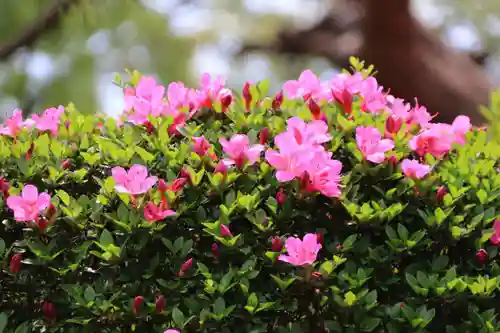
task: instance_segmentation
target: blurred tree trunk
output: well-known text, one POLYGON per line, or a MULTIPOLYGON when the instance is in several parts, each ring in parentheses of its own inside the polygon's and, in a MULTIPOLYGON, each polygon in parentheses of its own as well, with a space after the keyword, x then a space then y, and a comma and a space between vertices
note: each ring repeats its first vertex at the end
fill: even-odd
POLYGON ((463 114, 469 116, 476 125, 485 121, 478 111, 478 105, 487 105, 490 86, 486 75, 482 68, 466 55, 455 51, 446 46, 439 38, 423 27, 411 14, 409 0, 365 0, 365 17, 362 24, 363 45, 359 56, 368 63, 374 64, 378 71, 377 78, 381 84, 390 89, 393 95, 411 100, 416 96, 420 104, 424 105, 432 112, 438 112, 437 121, 451 122, 457 114, 463 114))
POLYGON ((374 64, 377 71, 377 79, 381 85, 390 90, 393 95, 412 101, 417 97, 419 104, 426 106, 431 113, 439 113, 435 120, 442 122, 451 122, 457 115, 462 114, 469 116, 475 125, 483 124, 484 120, 478 109, 480 105, 487 105, 489 100, 490 84, 485 72, 479 64, 485 60, 483 55, 471 55, 453 50, 447 46, 435 35, 414 18, 410 9, 410 0, 339 0, 326 18, 310 29, 301 31, 282 31, 273 45, 247 45, 242 51, 259 50, 300 55, 313 55, 325 57, 338 67, 348 67, 348 59, 350 55, 358 56, 369 64, 374 64), (351 13, 360 11, 358 15, 351 13))

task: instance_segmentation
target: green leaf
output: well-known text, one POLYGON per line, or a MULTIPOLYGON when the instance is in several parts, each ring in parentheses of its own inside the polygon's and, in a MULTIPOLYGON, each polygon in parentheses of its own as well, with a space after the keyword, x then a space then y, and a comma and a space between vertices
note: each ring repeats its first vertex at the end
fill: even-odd
POLYGON ((100 237, 99 242, 103 247, 107 247, 114 244, 114 239, 112 233, 110 232, 106 229, 105 228, 102 232, 100 237))
POLYGON ((449 259, 447 256, 438 256, 434 261, 432 265, 432 271, 437 272, 441 271, 442 270, 448 265, 449 259))
POLYGON ((214 311, 215 313, 220 315, 223 314, 226 308, 225 302, 223 298, 219 297, 219 299, 218 297, 214 303, 214 311))
POLYGON ((255 308, 258 306, 258 299, 256 293, 253 293, 248 297, 247 304, 255 308))
POLYGON ((154 160, 155 158, 155 156, 144 149, 138 146, 135 146, 135 151, 141 158, 144 162, 148 163, 154 160))
POLYGON ((349 291, 344 296, 344 301, 348 306, 352 306, 356 301, 357 297, 356 296, 353 292, 349 291))
POLYGON ((476 192, 476 195, 480 202, 480 203, 484 205, 485 204, 488 202, 488 196, 487 192, 483 189, 480 189, 480 190, 476 192))
POLYGON ((68 193, 62 190, 56 190, 57 195, 66 206, 69 206, 71 201, 71 198, 68 193))
POLYGON ((94 289, 90 286, 89 286, 85 289, 84 294, 84 298, 89 302, 91 302, 95 300, 96 295, 94 289))
POLYGON ((173 309, 172 314, 172 318, 177 327, 182 328, 184 324, 185 317, 181 310, 180 311, 177 307, 173 309))
POLYGON ((6 313, 1 313, 0 316, 0 333, 3 333, 7 325, 8 321, 8 314, 6 313))
POLYGON ((360 325, 361 330, 367 332, 371 332, 376 328, 378 327, 381 321, 381 319, 377 317, 365 317, 362 321, 360 325))
POLYGON ((405 243, 408 239, 408 237, 409 233, 407 229, 404 225, 400 224, 398 224, 398 229, 397 227, 398 234, 401 240, 405 241, 405 243))
POLYGON ((5 241, 1 238, 0 239, 0 259, 2 258, 5 252, 6 246, 6 245, 5 241))

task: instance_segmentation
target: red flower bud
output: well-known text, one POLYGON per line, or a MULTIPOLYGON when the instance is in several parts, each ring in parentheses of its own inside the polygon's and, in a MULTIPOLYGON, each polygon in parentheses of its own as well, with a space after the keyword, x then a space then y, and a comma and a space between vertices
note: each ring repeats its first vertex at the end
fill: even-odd
POLYGON ((226 112, 232 102, 232 95, 230 91, 226 92, 225 92, 220 95, 220 100, 222 112, 226 112))
POLYGON ((166 180, 160 179, 158 183, 158 190, 162 193, 166 192, 168 189, 169 188, 166 182, 164 181, 166 180))
MULTIPOLYGON (((169 189, 175 193, 184 188, 189 179, 190 178, 188 178, 182 177, 182 171, 181 174, 181 178, 178 178, 172 182, 172 184, 169 189)), ((189 177, 189 173, 188 176, 189 177)))
POLYGON ((147 134, 152 134, 154 132, 154 128, 153 124, 149 121, 146 121, 144 124, 145 127, 147 132, 149 133, 147 134))
POLYGON ((250 83, 248 82, 247 81, 244 85, 242 93, 244 100, 245 104, 245 108, 248 113, 250 111, 250 107, 252 100, 252 96, 250 90, 250 83))
POLYGON ((4 200, 5 200, 9 197, 9 193, 8 193, 10 188, 10 184, 2 177, 0 177, 0 190, 2 193, 4 200))
POLYGON ((44 233, 45 231, 45 230, 50 223, 50 221, 43 217, 38 217, 40 218, 37 218, 36 222, 35 222, 38 227, 39 228, 41 233, 44 233))
POLYGON ((318 232, 320 233, 317 233, 317 240, 319 244, 323 244, 324 237, 322 232, 318 232))
POLYGON ((34 144, 32 143, 28 151, 26 152, 25 157, 26 160, 30 160, 31 159, 32 153, 34 149, 34 144))
POLYGON ((481 264, 483 264, 487 261, 489 256, 487 251, 484 249, 482 248, 477 251, 476 256, 477 261, 481 264))
POLYGON ((165 297, 162 295, 158 295, 156 299, 155 306, 156 312, 160 313, 163 312, 163 311, 165 307, 165 297))
POLYGON ((394 169, 397 167, 398 161, 396 157, 394 156, 390 156, 388 160, 389 164, 391 164, 394 169))
POLYGON ((233 236, 229 228, 229 227, 224 224, 221 224, 220 227, 220 236, 225 238, 228 237, 233 237, 233 236))
POLYGON ((227 172, 227 167, 221 160, 217 165, 214 170, 214 173, 221 173, 225 175, 227 172))
POLYGON ((42 310, 44 317, 49 321, 54 321, 57 315, 57 311, 55 306, 53 303, 46 301, 45 300, 42 304, 42 310))
POLYGON ((344 90, 340 92, 338 91, 333 91, 332 89, 332 94, 335 99, 340 105, 345 113, 346 114, 351 114, 352 110, 352 106, 353 98, 352 94, 347 90, 344 90))
POLYGON ((51 219, 56 213, 56 207, 51 203, 50 202, 49 206, 46 211, 45 216, 49 219, 51 219))
POLYGON ((275 252, 281 252, 281 251, 283 247, 283 242, 280 237, 276 236, 272 238, 272 251, 275 252))
POLYGON ((260 131, 259 136, 259 140, 261 145, 263 145, 268 141, 269 137, 269 128, 266 127, 260 131))
POLYGON ((136 314, 141 310, 142 306, 144 303, 144 297, 142 296, 136 296, 133 301, 133 312, 136 314))
POLYGON ((444 196, 448 193, 446 187, 444 185, 439 187, 436 193, 436 198, 438 201, 439 202, 443 200, 444 196))
POLYGON ((22 264, 23 254, 19 253, 15 253, 11 258, 10 263, 10 271, 12 274, 16 274, 19 273, 22 264))
POLYGON ((387 132, 391 134, 395 134, 398 133, 402 126, 403 122, 403 120, 399 117, 391 115, 387 118, 385 126, 387 132))
POLYGON ((399 305, 399 306, 401 309, 404 308, 405 305, 402 301, 399 305))
POLYGON ((321 119, 321 110, 319 106, 314 100, 315 99, 310 98, 307 103, 309 110, 311 111, 313 120, 317 120, 321 119))
POLYGON ((190 174, 186 169, 182 168, 181 167, 180 174, 180 178, 186 178, 184 179, 189 180, 191 179, 191 175, 190 174))
POLYGON ((285 194, 284 189, 281 188, 277 193, 276 196, 276 200, 278 204, 278 205, 282 206, 286 203, 287 199, 287 195, 285 194))
POLYGON ((68 159, 64 160, 61 164, 61 168, 66 170, 66 169, 70 168, 71 164, 71 160, 68 159))
POLYGON ((281 89, 275 96, 272 103, 272 108, 275 110, 279 109, 281 105, 283 102, 283 92, 281 89))
POLYGON ((181 268, 178 274, 179 276, 183 276, 185 273, 186 272, 192 267, 193 263, 193 259, 191 258, 187 260, 186 260, 181 267, 181 268))
POLYGON ((218 257, 220 253, 220 251, 219 246, 215 243, 213 243, 211 247, 213 256, 216 257, 218 257))

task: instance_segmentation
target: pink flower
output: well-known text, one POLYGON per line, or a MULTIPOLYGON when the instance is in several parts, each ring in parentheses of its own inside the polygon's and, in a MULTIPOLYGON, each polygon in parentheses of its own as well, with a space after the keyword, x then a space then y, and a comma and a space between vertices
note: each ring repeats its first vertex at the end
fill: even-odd
POLYGON ((407 177, 415 179, 421 179, 425 177, 431 170, 431 166, 424 164, 420 164, 418 161, 414 160, 404 159, 401 163, 401 167, 403 172, 407 177))
POLYGON ((204 73, 201 78, 200 87, 199 89, 194 91, 191 95, 191 99, 194 105, 194 108, 190 115, 191 117, 198 110, 203 107, 211 108, 214 101, 218 101, 223 96, 227 95, 227 90, 224 90, 225 79, 221 76, 218 76, 213 79, 209 73, 204 73))
POLYGON ((150 222, 156 222, 164 219, 167 217, 172 216, 176 214, 176 212, 167 208, 165 210, 165 208, 161 206, 157 206, 152 202, 150 202, 145 206, 144 211, 144 217, 150 222))
POLYGON ((252 166, 260 157, 261 152, 264 150, 264 146, 257 144, 249 147, 249 138, 245 135, 240 134, 236 134, 231 137, 230 142, 222 137, 219 141, 222 146, 224 151, 230 157, 223 160, 227 166, 235 164, 237 168, 242 168, 247 162, 252 166))
POLYGON ((52 108, 46 109, 43 113, 41 117, 37 115, 32 115, 32 119, 35 123, 37 129, 41 131, 50 131, 52 135, 56 136, 58 134, 58 130, 60 122, 60 118, 64 111, 64 107, 60 106, 57 108, 52 108))
POLYGON ((27 121, 23 121, 22 115, 22 111, 20 110, 15 110, 11 118, 7 119, 5 122, 6 128, 2 125, 0 125, 0 134, 9 136, 14 137, 16 137, 19 132, 23 129, 25 128, 29 128, 33 126, 33 123, 28 120, 27 121))
POLYGON ((381 134, 377 128, 370 126, 366 127, 360 126, 356 128, 356 139, 357 145, 359 149, 363 154, 364 158, 371 162, 379 164, 385 160, 385 152, 386 152, 394 148, 394 142, 389 139, 382 139, 381 134))
POLYGON ((342 167, 341 161, 331 159, 332 153, 324 151, 315 152, 306 169, 307 173, 303 180, 305 187, 304 189, 309 192, 317 191, 328 197, 340 197, 341 193, 340 189, 340 185, 341 178, 340 174, 342 167))
POLYGON ((200 137, 194 137, 192 138, 193 144, 193 149, 195 153, 202 157, 206 155, 209 151, 211 147, 211 144, 202 136, 200 137))
POLYGON ((176 329, 168 329, 163 333, 180 333, 180 331, 176 329))
POLYGON ((472 126, 469 117, 461 115, 456 117, 451 126, 453 131, 455 134, 455 142, 461 145, 463 145, 466 143, 465 138, 466 134, 471 130, 472 126))
POLYGON ((493 225, 493 230, 494 232, 489 241, 496 245, 500 245, 500 219, 496 219, 493 225))
POLYGON ((296 266, 300 266, 309 265, 313 264, 317 257, 317 255, 322 246, 318 243, 316 234, 311 233, 304 236, 303 240, 294 237, 290 237, 286 240, 285 245, 286 250, 288 255, 280 255, 278 259, 296 266))
POLYGON ((351 114, 352 108, 353 96, 359 93, 360 88, 363 81, 362 73, 357 72, 352 75, 346 74, 343 73, 335 76, 330 83, 332 96, 343 108, 344 112, 347 114, 351 114))
POLYGON ((125 93, 125 110, 127 113, 127 120, 137 125, 143 125, 149 121, 148 116, 160 116, 167 104, 163 100, 165 89, 163 85, 158 85, 154 77, 145 77, 147 76, 141 78, 135 90, 127 90, 125 93))
POLYGON ((387 101, 386 96, 383 92, 383 87, 380 87, 374 77, 369 77, 361 83, 360 91, 360 95, 364 98, 361 106, 361 110, 366 111, 373 113, 378 113, 385 110, 387 107, 387 101))
POLYGON ((288 97, 292 99, 301 98, 308 99, 310 97, 318 101, 326 99, 326 93, 328 90, 327 84, 322 83, 319 79, 311 70, 306 70, 301 73, 298 80, 290 80, 284 83, 283 88, 288 97))
POLYGON ((293 117, 287 120, 287 131, 276 136, 275 143, 281 150, 285 150, 295 149, 292 147, 299 145, 320 145, 329 141, 333 138, 331 136, 328 132, 328 125, 323 121, 317 120, 306 123, 299 117, 293 117))
POLYGON ((221 237, 225 238, 229 237, 233 237, 233 236, 229 228, 229 227, 224 224, 221 224, 220 227, 220 231, 219 229, 220 235, 221 237))
POLYGON ((29 221, 36 220, 41 211, 45 209, 49 206, 51 198, 49 194, 45 193, 39 194, 37 188, 32 185, 25 185, 22 191, 22 196, 10 196, 7 200, 7 206, 14 211, 14 216, 17 221, 29 221))
POLYGON ((287 152, 280 152, 270 149, 266 150, 265 157, 266 161, 272 166, 277 169, 276 177, 279 182, 287 182, 301 177, 306 168, 308 160, 312 157, 312 152, 306 146, 299 146, 296 150, 287 152))
POLYGON ((433 117, 430 115, 426 108, 427 107, 417 105, 417 106, 410 111, 411 115, 410 119, 412 124, 417 124, 421 127, 426 127, 431 121, 433 117))
POLYGON ((167 97, 169 105, 174 109, 177 110, 184 107, 189 107, 191 103, 190 97, 191 95, 191 89, 185 87, 182 82, 173 82, 168 85, 167 90, 167 97))
POLYGON ((157 177, 152 176, 148 178, 148 172, 147 168, 141 165, 134 164, 127 173, 122 167, 114 167, 112 170, 112 175, 116 183, 115 190, 120 193, 128 193, 133 195, 142 194, 148 191, 157 181, 157 177))
POLYGON ((163 115, 172 117, 173 121, 173 123, 169 126, 168 131, 169 135, 174 135, 178 134, 178 129, 184 127, 186 122, 187 113, 183 112, 180 111, 167 104, 166 104, 163 110, 162 116, 163 115))

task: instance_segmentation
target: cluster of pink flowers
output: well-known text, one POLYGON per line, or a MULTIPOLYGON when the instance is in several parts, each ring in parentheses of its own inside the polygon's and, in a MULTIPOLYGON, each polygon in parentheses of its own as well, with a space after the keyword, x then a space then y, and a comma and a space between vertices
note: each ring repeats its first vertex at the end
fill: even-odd
POLYGON ((318 236, 315 234, 307 234, 303 237, 303 241, 295 237, 290 237, 286 240, 285 247, 287 251, 287 255, 279 255, 278 260, 286 262, 296 266, 312 265, 316 261, 317 255, 322 246, 318 241, 318 236))
POLYGON ((19 132, 25 129, 30 129, 34 127, 42 132, 48 132, 57 137, 60 123, 60 118, 64 112, 64 107, 60 106, 57 108, 49 108, 44 111, 41 116, 34 114, 31 119, 23 120, 22 114, 22 110, 15 110, 12 116, 5 121, 5 125, 0 125, 0 134, 9 136, 15 138, 19 132))
POLYGON ((257 144, 250 146, 249 143, 249 139, 247 135, 235 134, 229 140, 222 138, 219 141, 224 151, 229 157, 222 160, 222 161, 225 166, 229 166, 234 165, 238 168, 241 168, 247 164, 252 165, 259 160, 261 152, 264 150, 264 145, 257 144))
POLYGON ((217 77, 212 81, 210 74, 206 73, 201 77, 200 89, 192 89, 185 87, 183 83, 179 82, 173 82, 168 85, 166 92, 167 99, 165 99, 165 87, 158 84, 154 77, 142 77, 135 88, 125 88, 125 106, 124 115, 127 121, 137 125, 146 125, 149 121, 149 117, 168 116, 173 117, 173 123, 169 129, 170 134, 175 134, 178 128, 183 127, 187 119, 191 118, 195 113, 203 107, 212 107, 214 102, 230 103, 232 99, 232 92, 228 89, 224 88, 225 80, 221 77, 217 77))
POLYGON ((267 162, 277 170, 276 177, 281 182, 286 182, 295 179, 300 179, 303 185, 303 189, 309 192, 317 191, 328 197, 340 197, 340 173, 342 166, 341 162, 332 159, 332 153, 326 151, 322 144, 331 140, 331 136, 328 133, 328 126, 325 122, 318 120, 306 123, 301 119, 297 117, 289 118, 287 123, 288 127, 286 132, 281 133, 275 137, 275 145, 279 148, 279 152, 272 149, 268 149, 265 155, 267 162))

